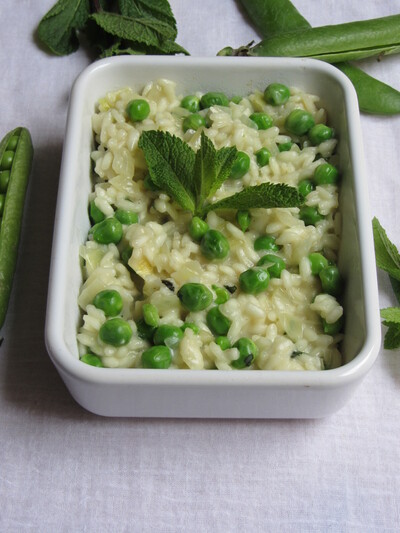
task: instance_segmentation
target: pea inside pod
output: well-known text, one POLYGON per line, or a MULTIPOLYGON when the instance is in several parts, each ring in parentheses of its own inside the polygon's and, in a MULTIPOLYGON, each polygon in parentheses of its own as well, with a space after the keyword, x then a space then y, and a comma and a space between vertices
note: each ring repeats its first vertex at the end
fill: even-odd
POLYGON ((8 133, 0 143, 0 173, 7 172, 2 182, 2 194, 4 194, 4 202, 0 232, 0 270, 1 274, 0 291, 0 327, 4 324, 7 309, 16 265, 24 205, 27 186, 33 158, 33 151, 32 140, 29 132, 26 128, 20 127, 8 133))

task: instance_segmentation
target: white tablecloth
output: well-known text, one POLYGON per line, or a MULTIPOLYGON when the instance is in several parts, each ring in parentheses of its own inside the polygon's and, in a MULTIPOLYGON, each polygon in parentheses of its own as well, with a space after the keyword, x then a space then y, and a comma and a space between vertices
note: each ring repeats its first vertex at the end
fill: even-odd
MULTIPOLYGON (((400 353, 381 350, 377 363, 344 409, 324 420, 292 421, 245 421, 105 419, 86 412, 72 400, 46 353, 43 333, 53 220, 69 90, 76 75, 93 60, 83 49, 68 57, 52 57, 38 47, 35 34, 36 25, 55 0, 0 0, 0 137, 17 125, 26 125, 31 131, 35 147, 34 165, 28 193, 18 267, 0 352, 0 532, 131 532, 224 532, 247 531, 364 532, 400 531, 400 353)), ((398 246, 400 220, 400 117, 361 116, 372 215, 376 215, 398 246)), ((178 41, 194 55, 214 56, 225 45, 237 46, 259 38, 235 0, 170 0, 180 30, 178 41)), ((400 1, 350 0, 295 0, 295 5, 314 26, 400 13, 400 1)), ((378 62, 374 59, 363 62, 367 71, 400 89, 400 56, 393 56, 378 62)), ((396 304, 386 274, 379 273, 380 307, 396 304)))

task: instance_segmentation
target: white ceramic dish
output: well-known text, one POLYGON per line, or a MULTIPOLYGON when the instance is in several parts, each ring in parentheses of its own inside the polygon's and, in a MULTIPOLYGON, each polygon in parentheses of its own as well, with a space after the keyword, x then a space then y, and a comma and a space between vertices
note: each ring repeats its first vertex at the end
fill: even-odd
POLYGON ((222 58, 151 57, 124 57, 98 61, 84 71, 75 82, 71 95, 61 172, 55 224, 45 333, 47 347, 52 360, 73 397, 85 408, 97 414, 109 416, 164 417, 295 418, 321 417, 335 412, 345 404, 374 362, 380 347, 380 323, 374 252, 367 195, 359 115, 356 94, 349 80, 339 71, 330 65, 315 60, 279 58, 222 58), (330 123, 337 132, 339 140, 340 166, 342 174, 341 203, 343 230, 339 266, 346 280, 344 300, 346 323, 342 348, 345 364, 337 369, 322 371, 238 371, 123 369, 109 369, 92 367, 79 362, 76 335, 80 317, 77 300, 82 278, 79 261, 78 248, 85 239, 90 225, 87 212, 88 195, 92 186, 90 178, 90 154, 93 144, 91 117, 97 100, 107 92, 129 85, 142 86, 147 82, 162 77, 175 80, 182 94, 195 91, 221 90, 228 95, 246 94, 276 80, 321 96, 328 111, 330 123))

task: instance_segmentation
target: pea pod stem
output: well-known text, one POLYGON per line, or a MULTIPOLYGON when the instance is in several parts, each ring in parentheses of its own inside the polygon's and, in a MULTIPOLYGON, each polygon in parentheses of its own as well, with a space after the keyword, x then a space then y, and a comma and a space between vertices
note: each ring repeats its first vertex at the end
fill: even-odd
MULTIPOLYGON (((240 0, 243 6, 247 12, 251 20, 258 29, 263 37, 267 38, 286 33, 311 28, 310 24, 298 11, 290 0, 240 0)), ((339 69, 352 81, 357 93, 360 110, 367 113, 388 115, 400 113, 400 92, 394 88, 382 82, 367 74, 347 61, 333 64, 339 69)), ((248 45, 237 49, 237 55, 247 55, 253 44, 248 45)), ((226 55, 233 55, 234 51, 226 55)))
POLYGON ((25 128, 16 128, 6 135, 0 144, 0 162, 6 149, 9 139, 13 136, 18 136, 18 142, 16 147, 5 198, 4 210, 0 230, 0 328, 3 325, 7 310, 16 265, 25 197, 33 156, 33 150, 31 137, 29 131, 25 128))

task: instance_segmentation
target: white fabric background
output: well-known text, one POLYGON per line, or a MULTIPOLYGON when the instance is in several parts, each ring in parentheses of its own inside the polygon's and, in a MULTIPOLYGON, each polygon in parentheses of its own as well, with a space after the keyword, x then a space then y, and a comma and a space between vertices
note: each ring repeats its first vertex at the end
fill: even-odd
MULTIPOLYGON (((83 50, 64 58, 49 56, 37 46, 34 34, 38 21, 56 0, 0 0, 0 137, 16 125, 26 125, 31 131, 35 147, 35 160, 28 195, 18 268, 7 320, 2 332, 5 339, 0 349, 0 530, 6 532, 230 532, 243 531, 366 532, 399 531, 400 512, 400 353, 381 350, 377 363, 345 408, 327 419, 303 421, 242 421, 106 419, 87 413, 72 400, 47 355, 43 335, 52 229, 68 97, 72 81, 92 59, 83 50)), ((399 247, 400 191, 400 116, 384 118, 362 115, 362 126, 372 215, 376 215, 399 247)), ((170 0, 180 29, 178 41, 194 55, 214 56, 218 50, 229 44, 237 46, 258 38, 235 0, 170 0)), ((400 0, 295 0, 295 5, 314 26, 400 13, 400 0)), ((378 62, 374 59, 363 62, 365 70, 400 89, 400 57, 396 56, 378 62)), ((379 273, 380 307, 395 304, 386 275, 379 273)))

